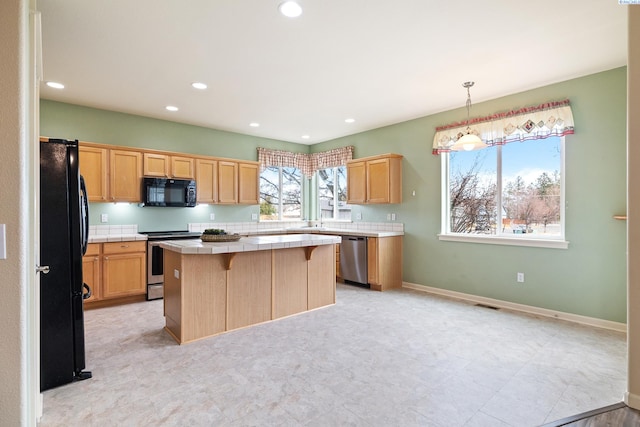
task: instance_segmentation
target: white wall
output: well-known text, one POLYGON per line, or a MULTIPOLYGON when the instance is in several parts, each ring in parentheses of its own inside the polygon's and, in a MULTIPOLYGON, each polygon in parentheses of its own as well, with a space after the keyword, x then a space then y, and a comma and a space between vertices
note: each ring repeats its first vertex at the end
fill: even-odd
POLYGON ((35 425, 31 373, 32 363, 27 364, 33 333, 28 307, 29 283, 29 272, 33 273, 33 267, 27 264, 34 258, 30 252, 29 211, 32 180, 27 174, 28 152, 33 145, 28 143, 30 132, 28 74, 29 62, 28 51, 29 41, 28 30, 29 0, 3 0, 0 4, 0 83, 0 105, 0 181, 2 185, 0 191, 0 224, 6 224, 6 236, 7 258, 0 261, 0 426, 35 425))

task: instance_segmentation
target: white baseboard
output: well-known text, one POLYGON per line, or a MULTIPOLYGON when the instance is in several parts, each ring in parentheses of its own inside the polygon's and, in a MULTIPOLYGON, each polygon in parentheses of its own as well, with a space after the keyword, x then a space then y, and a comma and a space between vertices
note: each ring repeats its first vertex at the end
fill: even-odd
POLYGON ((624 397, 624 403, 628 406, 635 409, 640 409, 640 395, 634 394, 629 392, 625 392, 624 397))
POLYGON ((406 288, 472 302, 523 312, 536 315, 564 320, 571 322, 627 333, 627 324, 595 318, 569 313, 562 312, 521 304, 453 291, 416 284, 407 282, 403 282, 403 287, 406 288))

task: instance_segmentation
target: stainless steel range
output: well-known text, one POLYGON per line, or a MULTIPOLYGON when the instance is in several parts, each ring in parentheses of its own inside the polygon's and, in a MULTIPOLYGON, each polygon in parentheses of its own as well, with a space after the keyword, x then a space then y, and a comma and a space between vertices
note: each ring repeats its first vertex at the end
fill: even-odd
POLYGON ((163 250, 159 245, 161 241, 181 239, 192 239, 200 237, 201 233, 197 232, 181 231, 156 231, 152 232, 139 232, 148 236, 147 251, 147 300, 151 300, 163 298, 163 250))

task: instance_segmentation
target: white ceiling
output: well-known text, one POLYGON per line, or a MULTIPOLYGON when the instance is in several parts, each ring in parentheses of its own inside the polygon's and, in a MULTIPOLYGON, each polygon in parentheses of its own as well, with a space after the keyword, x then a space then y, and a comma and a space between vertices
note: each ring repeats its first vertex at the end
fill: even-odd
POLYGON ((42 86, 43 98, 304 144, 311 144, 463 106, 467 97, 463 81, 475 80, 471 95, 474 103, 621 66, 627 63, 627 7, 614 0, 535 0, 527 2, 510 0, 456 1, 416 0, 299 0, 304 13, 294 20, 278 14, 278 0, 40 0, 37 5, 42 14, 42 33, 44 80, 65 83, 63 91, 42 86), (198 80, 210 86, 204 92, 193 89, 190 84, 198 80), (179 112, 166 112, 165 105, 179 106, 179 112), (259 128, 249 127, 250 122, 260 122, 259 128), (355 123, 345 123, 345 118, 355 118, 355 123))

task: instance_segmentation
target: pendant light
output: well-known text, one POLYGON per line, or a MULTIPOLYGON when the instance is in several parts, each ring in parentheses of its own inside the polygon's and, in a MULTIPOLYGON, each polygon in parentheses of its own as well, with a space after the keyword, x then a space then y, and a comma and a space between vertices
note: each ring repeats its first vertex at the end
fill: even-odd
POLYGON ((467 99, 466 103, 467 113, 467 126, 466 133, 453 144, 450 149, 453 151, 469 151, 482 149, 488 147, 481 139, 481 138, 471 132, 469 125, 470 117, 471 100, 470 95, 470 89, 474 84, 472 81, 463 83, 463 87, 467 89, 467 99))

